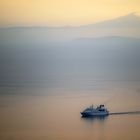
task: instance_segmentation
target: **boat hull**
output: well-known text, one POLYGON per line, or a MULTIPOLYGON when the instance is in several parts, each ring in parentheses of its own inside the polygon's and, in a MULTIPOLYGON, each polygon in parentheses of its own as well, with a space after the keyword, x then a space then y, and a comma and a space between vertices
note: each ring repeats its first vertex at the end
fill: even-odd
POLYGON ((106 116, 110 114, 107 112, 102 112, 96 113, 92 112, 88 113, 90 112, 86 113, 88 112, 81 112, 81 114, 83 117, 87 117, 98 116, 106 116))

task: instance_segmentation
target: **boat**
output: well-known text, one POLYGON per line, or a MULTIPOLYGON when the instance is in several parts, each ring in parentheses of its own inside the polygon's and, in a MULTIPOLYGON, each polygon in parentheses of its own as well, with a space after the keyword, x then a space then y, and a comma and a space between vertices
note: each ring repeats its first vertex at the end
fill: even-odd
POLYGON ((104 105, 100 105, 95 108, 94 108, 92 104, 91 106, 87 108, 82 112, 80 112, 82 116, 82 117, 86 117, 99 116, 105 116, 109 115, 109 111, 106 109, 104 105))

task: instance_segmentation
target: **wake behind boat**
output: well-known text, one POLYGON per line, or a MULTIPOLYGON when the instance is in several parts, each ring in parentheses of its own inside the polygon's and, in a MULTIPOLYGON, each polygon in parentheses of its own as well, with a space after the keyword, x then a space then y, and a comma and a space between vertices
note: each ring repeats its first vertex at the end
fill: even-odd
POLYGON ((94 105, 91 106, 87 108, 82 112, 81 113, 82 116, 84 117, 97 116, 105 116, 109 115, 109 111, 106 109, 104 105, 97 106, 95 109, 93 106, 94 105))

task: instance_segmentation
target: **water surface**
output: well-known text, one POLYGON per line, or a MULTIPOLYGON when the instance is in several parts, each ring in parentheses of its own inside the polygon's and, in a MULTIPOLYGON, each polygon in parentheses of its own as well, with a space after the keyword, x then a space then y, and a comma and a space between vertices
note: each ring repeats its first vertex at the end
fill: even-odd
POLYGON ((83 88, 78 90, 74 88, 56 88, 36 87, 1 87, 1 91, 5 94, 0 94, 0 140, 39 140, 39 139, 46 140, 83 140, 87 139, 92 140, 92 139, 99 140, 125 140, 123 139, 132 140, 132 139, 139 140, 140 138, 140 115, 136 114, 130 115, 113 115, 103 118, 81 118, 80 112, 88 106, 92 104, 97 105, 101 103, 105 104, 111 112, 140 110, 140 105, 139 101, 140 97, 139 82, 137 81, 130 82, 122 81, 113 82, 113 81, 99 81, 94 83, 96 88, 92 88, 83 90, 83 88))

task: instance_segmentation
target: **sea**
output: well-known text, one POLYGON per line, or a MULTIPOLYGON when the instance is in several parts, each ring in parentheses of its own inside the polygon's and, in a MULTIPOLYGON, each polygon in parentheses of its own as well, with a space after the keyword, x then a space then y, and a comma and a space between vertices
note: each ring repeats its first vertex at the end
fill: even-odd
POLYGON ((67 78, 63 79, 64 85, 67 85, 65 88, 61 86, 53 87, 48 88, 46 85, 33 86, 5 86, 1 87, 0 104, 0 139, 3 140, 56 140, 86 140, 84 139, 93 140, 140 140, 140 114, 134 114, 112 115, 104 117, 83 118, 80 113, 80 112, 91 105, 96 106, 103 104, 107 107, 110 112, 117 112, 136 111, 140 111, 140 81, 106 81, 102 80, 94 81, 90 80, 79 83, 83 79, 78 80, 75 78, 73 82, 70 76, 67 80, 67 78), (72 82, 73 87, 69 86, 70 82, 72 82))
MULTIPOLYGON (((140 114, 125 114, 111 115, 104 117, 83 118, 80 113, 82 111, 86 108, 92 105, 95 107, 103 103, 111 113, 120 112, 140 111, 140 52, 139 41, 120 37, 109 37, 94 39, 88 39, 84 40, 80 39, 75 41, 62 43, 57 42, 52 45, 46 41, 48 36, 44 36, 44 30, 42 29, 40 34, 31 28, 32 33, 26 33, 30 29, 26 29, 8 29, 3 31, 1 40, 0 63, 0 129, 0 140, 140 140, 140 114)), ((49 37, 53 38, 50 33, 49 37)))

